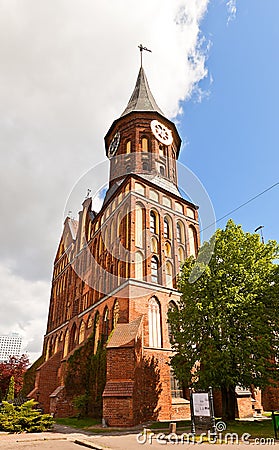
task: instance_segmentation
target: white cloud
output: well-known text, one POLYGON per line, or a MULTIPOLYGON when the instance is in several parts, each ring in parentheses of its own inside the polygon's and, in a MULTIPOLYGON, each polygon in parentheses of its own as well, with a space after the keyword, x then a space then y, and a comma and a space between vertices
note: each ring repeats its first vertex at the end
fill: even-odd
MULTIPOLYGON (((19 323, 29 323, 30 340, 44 332, 46 321, 46 309, 42 315, 37 306, 48 297, 53 259, 62 229, 64 208, 69 193, 79 177, 104 157, 103 137, 114 119, 120 116, 132 94, 139 67, 138 43, 145 45, 153 51, 144 55, 144 65, 151 89, 158 104, 168 116, 173 117, 181 110, 181 100, 189 98, 198 86, 198 82, 207 76, 206 61, 206 45, 202 45, 201 21, 206 12, 209 0, 143 0, 139 2, 125 0, 94 2, 90 0, 50 0, 46 2, 35 0, 2 0, 0 10, 0 55, 1 61, 0 84, 0 144, 2 159, 0 170, 1 212, 0 232, 2 237, 0 252, 0 265, 10 267, 10 273, 2 272, 2 288, 5 292, 5 301, 0 297, 0 305, 6 309, 10 296, 7 287, 11 285, 11 280, 21 280, 21 299, 28 299, 29 310, 28 317, 20 303, 11 301, 15 313, 7 323, 0 319, 0 331, 16 331, 19 323)), ((86 195, 87 185, 79 205, 86 195)))
POLYGON ((231 21, 233 21, 236 17, 237 11, 237 7, 236 0, 228 0, 226 3, 228 15, 227 24, 231 21))
POLYGON ((20 334, 23 338, 22 352, 27 352, 29 356, 32 360, 39 356, 42 346, 43 334, 46 329, 46 317, 48 306, 50 287, 49 283, 41 281, 29 281, 12 273, 10 268, 0 265, 1 307, 1 334, 8 334, 11 330, 20 334))

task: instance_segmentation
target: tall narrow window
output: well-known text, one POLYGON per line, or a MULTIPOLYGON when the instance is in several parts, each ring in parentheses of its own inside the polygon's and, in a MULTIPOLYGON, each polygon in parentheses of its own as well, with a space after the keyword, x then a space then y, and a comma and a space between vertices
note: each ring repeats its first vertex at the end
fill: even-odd
POLYGON ((158 301, 155 297, 152 297, 149 301, 148 311, 149 333, 149 346, 151 347, 155 347, 157 348, 162 346, 161 325, 161 316, 160 305, 158 301))
POLYGON ((148 139, 144 137, 143 139, 142 137, 141 143, 141 147, 143 152, 148 152, 148 139))
POLYGON ((150 232, 152 233, 156 233, 156 215, 154 211, 151 211, 150 214, 150 232))
POLYGON ((182 247, 179 247, 178 252, 178 257, 179 267, 180 271, 181 271, 184 260, 185 260, 184 251, 182 247))
POLYGON ((151 239, 151 252, 157 254, 158 254, 158 243, 157 238, 153 236, 151 239))
POLYGON ((130 260, 129 253, 126 256, 125 271, 125 276, 127 280, 129 277, 130 272, 129 267, 130 260))
POLYGON ((144 224, 143 215, 143 208, 139 205, 137 203, 136 208, 136 215, 135 213, 136 219, 136 225, 135 245, 138 247, 142 248, 143 246, 143 222, 144 224))
POLYGON ((71 329, 69 341, 69 351, 72 351, 74 348, 76 344, 76 339, 77 331, 76 324, 74 323, 71 329))
POLYGON ((126 144, 126 152, 127 154, 131 153, 131 141, 129 140, 126 144))
POLYGON ((181 227, 180 223, 178 221, 177 226, 177 242, 180 243, 181 243, 182 238, 181 227))
POLYGON ((113 311, 113 328, 115 328, 118 322, 119 318, 119 303, 117 299, 114 304, 113 311))
POLYGON ((189 242, 189 247, 190 255, 196 257, 197 249, 197 237, 196 230, 193 228, 195 227, 190 226, 188 230, 189 242))
MULTIPOLYGON (((173 311, 174 309, 174 311, 178 309, 176 304, 172 299, 169 303, 169 311, 173 311)), ((173 335, 171 326, 169 322, 168 323, 168 334, 170 342, 171 344, 174 336, 173 335)))
POLYGON ((165 245, 165 256, 169 258, 171 258, 172 254, 171 256, 171 246, 169 242, 166 242, 165 245))
POLYGON ((170 239, 170 231, 169 222, 167 218, 164 218, 164 237, 168 239, 169 237, 170 239))
POLYGON ((103 333, 104 341, 106 342, 108 338, 109 334, 109 313, 108 308, 106 308, 104 313, 103 324, 103 333))
POLYGON ((152 256, 151 261, 151 278, 152 282, 157 283, 158 283, 159 278, 158 275, 158 270, 159 266, 157 257, 156 256, 152 256))
POLYGON ((63 357, 67 356, 69 348, 69 337, 70 339, 69 332, 69 331, 68 328, 65 334, 64 345, 63 353, 63 357))
POLYGON ((125 248, 128 249, 129 247, 129 214, 128 209, 126 209, 124 218, 125 228, 125 248))
POLYGON ((96 353, 99 341, 100 335, 100 315, 98 311, 97 311, 94 318, 94 327, 93 331, 94 341, 94 354, 96 353))
POLYGON ((173 288, 173 281, 172 266, 170 262, 167 262, 166 265, 166 286, 169 288, 173 288))
POLYGON ((135 257, 135 278, 139 280, 143 280, 143 256, 141 252, 136 252, 135 257))
POLYGON ((79 344, 83 342, 85 337, 85 324, 82 320, 81 326, 80 324, 79 335, 79 344))

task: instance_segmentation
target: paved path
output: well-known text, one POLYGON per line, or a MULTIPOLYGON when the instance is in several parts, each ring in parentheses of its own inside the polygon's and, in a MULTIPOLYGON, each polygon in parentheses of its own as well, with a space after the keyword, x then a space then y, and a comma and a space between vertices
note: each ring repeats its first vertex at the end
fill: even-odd
MULTIPOLYGON (((17 450, 21 449, 28 450, 38 449, 45 450, 81 450, 87 447, 88 448, 108 450, 144 450, 175 449, 193 450, 193 444, 179 443, 164 441, 160 433, 156 432, 152 438, 150 434, 145 436, 139 435, 139 431, 126 430, 115 432, 108 430, 110 429, 103 430, 102 434, 93 434, 87 431, 79 430, 60 425, 56 425, 52 431, 40 433, 29 433, 16 434, 0 433, 0 450, 17 450)), ((212 448, 215 450, 247 450, 247 444, 231 444, 223 445, 218 444, 212 445, 204 443, 202 448, 208 450, 212 448)), ((253 442, 252 440, 248 445, 253 448, 270 448, 279 449, 279 442, 273 443, 253 442)))

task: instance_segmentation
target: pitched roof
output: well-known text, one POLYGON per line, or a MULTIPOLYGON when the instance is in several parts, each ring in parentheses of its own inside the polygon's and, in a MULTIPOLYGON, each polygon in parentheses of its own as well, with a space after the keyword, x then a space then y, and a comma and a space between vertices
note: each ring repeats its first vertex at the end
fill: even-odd
POLYGON ((72 236, 73 239, 77 239, 76 238, 78 227, 78 221, 73 219, 69 218, 68 222, 69 226, 72 236))
POLYGON ((118 324, 114 330, 112 335, 108 341, 107 348, 126 347, 134 346, 134 342, 138 334, 142 319, 142 316, 137 318, 137 319, 130 323, 124 324, 118 324))
POLYGON ((134 90, 126 108, 122 114, 121 117, 131 112, 136 111, 156 111, 164 116, 163 112, 161 110, 158 106, 150 90, 146 76, 143 67, 141 67, 138 76, 134 90))
POLYGON ((107 381, 104 392, 103 393, 103 397, 112 397, 116 396, 123 397, 129 396, 128 397, 132 396, 133 393, 134 381, 130 380, 126 381, 122 380, 124 381, 107 381))

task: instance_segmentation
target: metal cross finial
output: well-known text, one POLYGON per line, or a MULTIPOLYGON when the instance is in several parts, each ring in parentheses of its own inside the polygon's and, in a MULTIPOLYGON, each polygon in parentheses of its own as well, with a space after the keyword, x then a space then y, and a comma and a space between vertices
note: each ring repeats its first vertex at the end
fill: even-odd
POLYGON ((91 192, 91 188, 90 190, 88 187, 87 192, 86 198, 89 198, 91 192))
POLYGON ((146 47, 142 47, 144 46, 141 44, 137 47, 140 49, 141 63, 141 68, 142 66, 142 54, 143 50, 150 52, 152 52, 151 50, 146 47))

